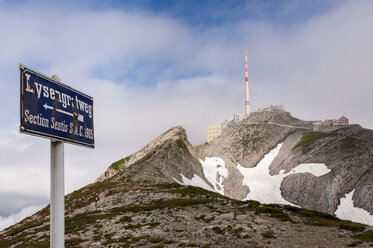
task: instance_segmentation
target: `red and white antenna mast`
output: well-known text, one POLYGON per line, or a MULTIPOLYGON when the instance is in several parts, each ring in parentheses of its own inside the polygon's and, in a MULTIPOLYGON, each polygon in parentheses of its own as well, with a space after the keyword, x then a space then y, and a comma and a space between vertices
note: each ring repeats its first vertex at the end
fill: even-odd
POLYGON ((249 91, 248 77, 247 60, 247 50, 245 50, 245 74, 246 72, 245 79, 245 117, 249 116, 250 114, 250 108, 249 91))

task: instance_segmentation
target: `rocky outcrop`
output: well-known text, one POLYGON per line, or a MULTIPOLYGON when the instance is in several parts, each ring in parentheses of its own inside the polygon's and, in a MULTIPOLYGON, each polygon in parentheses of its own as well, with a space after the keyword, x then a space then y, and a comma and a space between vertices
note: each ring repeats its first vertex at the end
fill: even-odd
POLYGON ((193 173, 201 174, 201 168, 198 162, 192 154, 193 150, 192 146, 189 142, 185 131, 182 127, 177 126, 172 128, 171 128, 149 143, 139 151, 129 156, 114 163, 101 175, 96 180, 97 183, 113 177, 119 173, 125 171, 125 174, 129 173, 133 171, 132 175, 134 180, 137 178, 156 177, 160 180, 173 181, 172 177, 177 179, 181 179, 180 172, 187 176, 193 176, 193 173), (147 163, 152 164, 148 166, 140 166, 147 163), (154 175, 147 175, 154 173, 154 175))
POLYGON ((281 164, 274 164, 278 169, 288 166, 292 167, 299 163, 315 162, 320 163, 324 163, 332 172, 320 177, 316 177, 309 175, 290 175, 284 179, 281 185, 281 190, 284 198, 291 202, 304 207, 333 214, 336 210, 340 202, 340 198, 354 189, 358 189, 354 194, 354 204, 373 214, 371 206, 368 202, 372 202, 372 193, 368 193, 373 178, 369 171, 373 170, 373 154, 371 150, 373 144, 368 137, 372 136, 372 131, 361 128, 360 126, 354 125, 333 132, 325 133, 309 133, 301 137, 304 142, 297 146, 293 147, 286 158, 281 160, 281 164))
POLYGON ((365 175, 363 175, 356 185, 355 190, 353 197, 353 202, 355 206, 364 209, 372 214, 373 214, 373 169, 372 165, 368 171, 367 171, 365 175))
POLYGON ((184 128, 178 127, 174 127, 165 132, 158 138, 154 140, 140 151, 144 154, 147 153, 130 166, 122 171, 112 178, 112 180, 121 180, 124 178, 129 178, 134 181, 149 181, 153 183, 175 182, 175 178, 178 181, 182 181, 181 174, 188 178, 192 178, 195 174, 203 178, 202 166, 193 154, 193 150, 191 144, 188 142, 184 128))

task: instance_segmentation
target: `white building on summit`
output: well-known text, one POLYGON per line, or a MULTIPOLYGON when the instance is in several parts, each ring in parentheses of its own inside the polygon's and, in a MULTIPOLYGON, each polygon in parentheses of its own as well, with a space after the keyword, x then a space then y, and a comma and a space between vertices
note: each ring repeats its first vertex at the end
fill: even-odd
POLYGON ((338 119, 329 119, 322 121, 315 121, 313 124, 313 131, 331 131, 336 130, 345 126, 348 126, 349 124, 349 120, 347 117, 343 116, 338 119))
POLYGON ((222 131, 222 126, 220 125, 209 125, 207 128, 207 141, 208 143, 215 139, 217 137, 221 135, 222 131))
POLYGON ((241 115, 239 114, 234 114, 233 117, 229 118, 226 119, 223 123, 216 125, 209 125, 207 128, 207 140, 208 144, 210 142, 220 135, 225 128, 228 128, 234 125, 243 119, 241 115))

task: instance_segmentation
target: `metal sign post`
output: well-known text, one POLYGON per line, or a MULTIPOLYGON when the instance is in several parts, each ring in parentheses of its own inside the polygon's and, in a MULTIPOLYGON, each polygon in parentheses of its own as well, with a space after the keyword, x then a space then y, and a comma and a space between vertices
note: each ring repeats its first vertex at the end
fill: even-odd
POLYGON ((64 146, 63 142, 59 141, 51 141, 51 166, 50 170, 51 174, 50 197, 51 202, 50 205, 50 247, 57 248, 63 248, 64 246, 64 195, 64 146))
POLYGON ((64 219, 64 142, 75 144, 91 148, 95 146, 94 138, 93 117, 93 98, 82 93, 66 85, 62 84, 60 78, 54 75, 50 78, 25 66, 20 65, 20 103, 20 132, 51 139, 51 147, 50 151, 51 155, 50 177, 51 181, 50 188, 50 246, 53 248, 64 248, 64 230, 65 226, 64 219))

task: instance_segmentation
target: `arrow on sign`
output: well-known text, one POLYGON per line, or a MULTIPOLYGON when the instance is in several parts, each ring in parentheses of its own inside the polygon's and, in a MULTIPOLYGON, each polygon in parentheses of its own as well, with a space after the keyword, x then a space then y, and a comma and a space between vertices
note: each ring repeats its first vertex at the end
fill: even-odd
POLYGON ((74 117, 74 114, 68 112, 54 107, 47 105, 47 103, 46 103, 42 106, 47 110, 49 109, 54 110, 61 113, 74 117))

